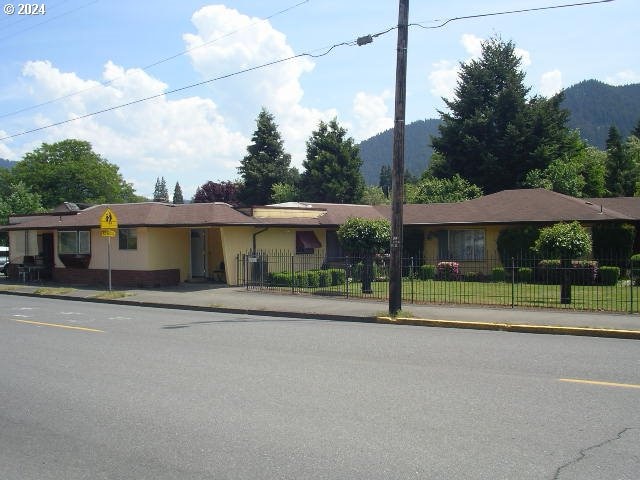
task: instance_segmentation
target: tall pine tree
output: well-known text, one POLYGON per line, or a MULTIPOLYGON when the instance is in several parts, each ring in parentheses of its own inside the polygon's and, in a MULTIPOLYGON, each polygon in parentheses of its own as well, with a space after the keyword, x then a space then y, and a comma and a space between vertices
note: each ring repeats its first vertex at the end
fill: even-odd
POLYGON ((174 189, 173 198, 172 204, 183 204, 184 200, 182 190, 179 184, 179 182, 176 182, 174 189))
POLYGON ((444 158, 432 171, 436 176, 444 178, 457 173, 472 183, 478 185, 487 193, 520 186, 529 171, 535 169, 544 170, 554 159, 567 155, 571 156, 579 154, 567 128, 568 111, 560 109, 561 95, 546 99, 542 97, 527 98, 530 89, 524 86, 525 75, 521 68, 521 60, 516 53, 514 44, 495 37, 483 42, 481 58, 462 64, 454 100, 444 100, 450 112, 441 112, 442 124, 439 128, 440 135, 432 139, 433 148, 444 158))
POLYGON ((238 171, 242 178, 242 184, 238 192, 238 198, 244 205, 262 205, 270 203, 273 185, 277 183, 290 183, 292 179, 292 172, 290 166, 291 156, 284 151, 284 143, 279 133, 272 114, 263 108, 256 119, 257 128, 252 136, 252 142, 247 148, 248 153, 241 162, 238 171))
POLYGON ((361 201, 364 189, 364 180, 360 170, 362 162, 359 156, 359 150, 353 139, 347 136, 347 131, 338 125, 337 120, 334 119, 328 123, 321 121, 317 130, 313 132, 307 143, 307 155, 303 165, 305 169, 301 177, 301 190, 304 200, 314 202, 347 203, 357 203, 361 201))
POLYGON ((164 177, 157 177, 157 178, 154 190, 154 197, 153 202, 169 202, 169 196, 168 191, 164 177))
POLYGON ((606 168, 605 185, 609 195, 614 197, 625 196, 633 196, 638 175, 636 166, 628 154, 619 131, 615 126, 611 126, 609 130, 606 142, 606 151, 607 155, 606 164, 606 168))

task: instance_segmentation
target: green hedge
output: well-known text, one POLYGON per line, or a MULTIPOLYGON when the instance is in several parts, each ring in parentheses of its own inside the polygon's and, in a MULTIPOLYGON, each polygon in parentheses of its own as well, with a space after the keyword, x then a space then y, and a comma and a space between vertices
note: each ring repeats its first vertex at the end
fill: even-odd
POLYGON ((533 271, 531 268, 525 267, 520 267, 517 271, 517 278, 518 282, 525 283, 529 283, 532 281, 533 277, 533 271))
POLYGON ((435 278, 437 270, 435 265, 426 264, 421 266, 420 265, 418 272, 418 278, 421 280, 431 280, 435 278))
POLYGON ((599 270, 598 277, 601 284, 606 285, 616 285, 619 279, 620 275, 620 268, 616 266, 602 266, 599 270))
POLYGON ((504 268, 497 267, 492 269, 492 273, 491 277, 493 282, 504 282, 506 278, 506 273, 504 268))

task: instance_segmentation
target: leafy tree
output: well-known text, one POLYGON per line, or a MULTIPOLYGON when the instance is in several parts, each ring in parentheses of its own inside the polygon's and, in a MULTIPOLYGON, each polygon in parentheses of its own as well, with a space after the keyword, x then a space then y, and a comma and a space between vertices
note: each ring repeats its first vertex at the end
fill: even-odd
POLYGON ((496 241, 497 249, 503 266, 507 267, 511 265, 511 258, 518 258, 520 264, 524 260, 534 260, 534 245, 540 234, 539 228, 530 225, 526 226, 509 228, 501 230, 496 241))
POLYGON ((549 99, 536 96, 527 100, 529 89, 523 85, 525 73, 520 69, 521 61, 515 52, 515 44, 494 37, 482 43, 482 57, 462 65, 454 100, 444 100, 451 113, 440 112, 443 121, 439 129, 440 135, 432 139, 433 148, 444 158, 434 165, 431 171, 438 177, 444 178, 456 173, 489 193, 520 186, 527 172, 534 169, 544 170, 553 159, 577 154, 568 129, 565 125, 568 119, 568 111, 560 109, 561 93, 549 99))
POLYGON ((296 201, 299 197, 299 192, 295 185, 287 183, 277 183, 272 186, 272 191, 271 196, 273 203, 282 203, 296 201))
POLYGON ((9 193, 0 197, 0 225, 4 225, 8 224, 8 219, 9 215, 16 215, 36 213, 44 211, 41 202, 41 198, 39 194, 31 192, 24 183, 20 182, 9 185, 9 193))
POLYGON ((424 174, 422 178, 415 186, 415 188, 408 188, 406 192, 406 203, 448 203, 459 202, 475 198, 482 196, 482 190, 477 186, 472 184, 456 174, 449 179, 443 179, 432 177, 428 174, 424 174))
POLYGON ((606 195, 605 180, 605 175, 606 153, 594 147, 587 147, 578 158, 582 165, 582 175, 585 181, 583 192, 583 197, 603 197, 606 195))
POLYGON ((363 192, 361 203, 368 205, 385 205, 390 203, 390 199, 384 192, 382 187, 378 186, 365 186, 363 192))
POLYGON ((338 239, 344 249, 352 254, 364 257, 364 269, 362 281, 362 293, 372 293, 371 285, 373 273, 373 254, 385 251, 389 246, 391 235, 391 229, 390 222, 385 219, 369 219, 353 217, 346 220, 339 228, 337 232, 338 239))
POLYGON ((196 192, 193 198, 193 203, 205 203, 224 202, 236 207, 239 204, 238 195, 238 184, 230 181, 216 182, 209 181, 196 189, 196 192))
POLYGON ((630 155, 628 155, 619 132, 615 126, 611 126, 608 135, 606 143, 607 149, 606 174, 606 188, 610 196, 632 196, 634 192, 636 183, 638 179, 638 171, 637 167, 633 162, 630 155))
POLYGON ((71 139, 51 144, 44 143, 38 148, 24 156, 11 170, 12 183, 22 182, 31 191, 38 192, 41 197, 43 207, 52 208, 66 201, 78 203, 111 203, 134 202, 138 200, 131 184, 124 181, 117 166, 110 163, 94 152, 89 142, 71 139))
POLYGON ((306 159, 303 163, 305 170, 301 178, 301 190, 308 197, 304 200, 318 202, 345 203, 357 203, 361 201, 364 186, 364 182, 360 169, 362 162, 359 156, 359 150, 353 139, 347 136, 347 131, 338 125, 337 120, 334 119, 328 123, 321 121, 317 130, 313 132, 307 143, 307 152, 306 159))
POLYGON ((179 182, 176 182, 176 184, 174 188, 173 199, 172 203, 175 204, 183 204, 184 200, 182 190, 179 184, 179 182))
POLYGON ((571 260, 577 258, 587 255, 592 251, 592 241, 591 237, 585 228, 581 226, 579 222, 575 221, 570 223, 559 223, 541 229, 539 236, 534 245, 534 250, 540 254, 549 258, 560 259, 561 263, 562 278, 561 289, 561 304, 567 304, 571 303, 571 280, 570 276, 571 264, 571 260))
POLYGON ((392 182, 392 170, 391 166, 387 165, 382 165, 380 170, 379 179, 379 187, 383 190, 384 195, 388 197, 391 190, 392 182))
POLYGON ((153 202, 169 202, 169 196, 166 181, 163 176, 162 178, 157 178, 154 190, 154 195, 153 202))
POLYGON ((277 183, 293 183, 293 173, 290 168, 291 156, 284 151, 284 143, 279 133, 272 114, 263 108, 256 119, 257 128, 252 136, 252 142, 247 148, 248 153, 241 162, 238 171, 242 178, 242 183, 238 191, 238 199, 246 205, 262 205, 270 203, 273 185, 277 183))

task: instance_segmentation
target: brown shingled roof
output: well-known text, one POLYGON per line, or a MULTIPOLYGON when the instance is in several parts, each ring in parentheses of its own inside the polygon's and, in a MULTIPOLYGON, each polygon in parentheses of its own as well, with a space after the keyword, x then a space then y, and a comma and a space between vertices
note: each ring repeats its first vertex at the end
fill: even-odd
POLYGON ((601 212, 599 206, 590 201, 580 199, 543 189, 521 189, 519 190, 507 190, 468 201, 457 203, 417 205, 405 205, 403 218, 405 224, 422 225, 509 223, 543 223, 574 220, 585 221, 632 220, 631 216, 606 208, 601 212))
POLYGON ((175 205, 171 204, 143 202, 145 203, 113 204, 107 204, 94 206, 70 215, 63 215, 53 214, 34 216, 29 219, 24 219, 21 223, 5 227, 6 230, 41 229, 94 228, 99 227, 100 219, 106 208, 110 208, 117 218, 119 227, 156 226, 186 226, 223 225, 234 225, 257 224, 256 220, 239 212, 227 204, 221 203, 204 203, 175 205))

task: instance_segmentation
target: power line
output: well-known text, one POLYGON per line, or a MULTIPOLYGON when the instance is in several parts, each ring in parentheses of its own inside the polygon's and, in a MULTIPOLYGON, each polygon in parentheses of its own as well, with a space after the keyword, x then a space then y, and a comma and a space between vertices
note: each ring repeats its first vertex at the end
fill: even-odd
MULTIPOLYGON (((304 53, 269 62, 192 84, 111 107, 76 117, 0 138, 2 141, 51 128, 112 111, 161 97, 232 77, 303 57, 319 58, 327 55, 336 48, 342 46, 352 46, 370 43, 369 39, 385 35, 399 27, 395 26, 380 32, 350 41, 338 43, 326 48, 328 49, 320 54, 304 53)), ((409 24, 409 26, 418 26, 425 29, 441 28, 451 22, 459 20, 484 17, 536 11, 608 3, 615 0, 598 0, 594 1, 518 10, 497 12, 449 18, 440 25, 427 27, 419 23, 409 24)))
POLYGON ((450 18, 445 20, 432 20, 435 21, 441 21, 441 24, 434 26, 425 26, 420 23, 413 23, 408 26, 416 26, 425 29, 434 29, 441 28, 454 21, 461 20, 504 15, 522 13, 555 9, 583 6, 613 2, 615 0, 596 0, 592 1, 543 7, 538 7, 523 9, 488 13, 484 14, 480 14, 450 18))
POLYGON ((65 120, 0 138, 0 141, 2 141, 51 128, 94 116, 100 114, 105 113, 161 97, 204 85, 217 81, 229 78, 246 73, 303 57, 319 58, 329 54, 335 48, 341 46, 351 46, 356 45, 356 41, 344 42, 330 46, 325 52, 320 54, 304 53, 273 61, 220 76, 160 93, 132 101, 65 120))
MULTIPOLYGON (((304 0, 277 12, 263 19, 252 23, 244 28, 236 30, 220 36, 189 49, 186 49, 180 52, 159 60, 140 68, 141 70, 145 71, 159 65, 184 55, 195 50, 199 49, 219 41, 258 24, 269 20, 277 16, 288 12, 310 1, 311 0, 304 0)), ((57 102, 94 89, 100 86, 107 86, 124 77, 123 75, 111 79, 71 93, 37 104, 4 114, 0 114, 0 118, 4 118, 28 111, 57 102)), ((100 0, 95 0, 94 3, 100 0)))

